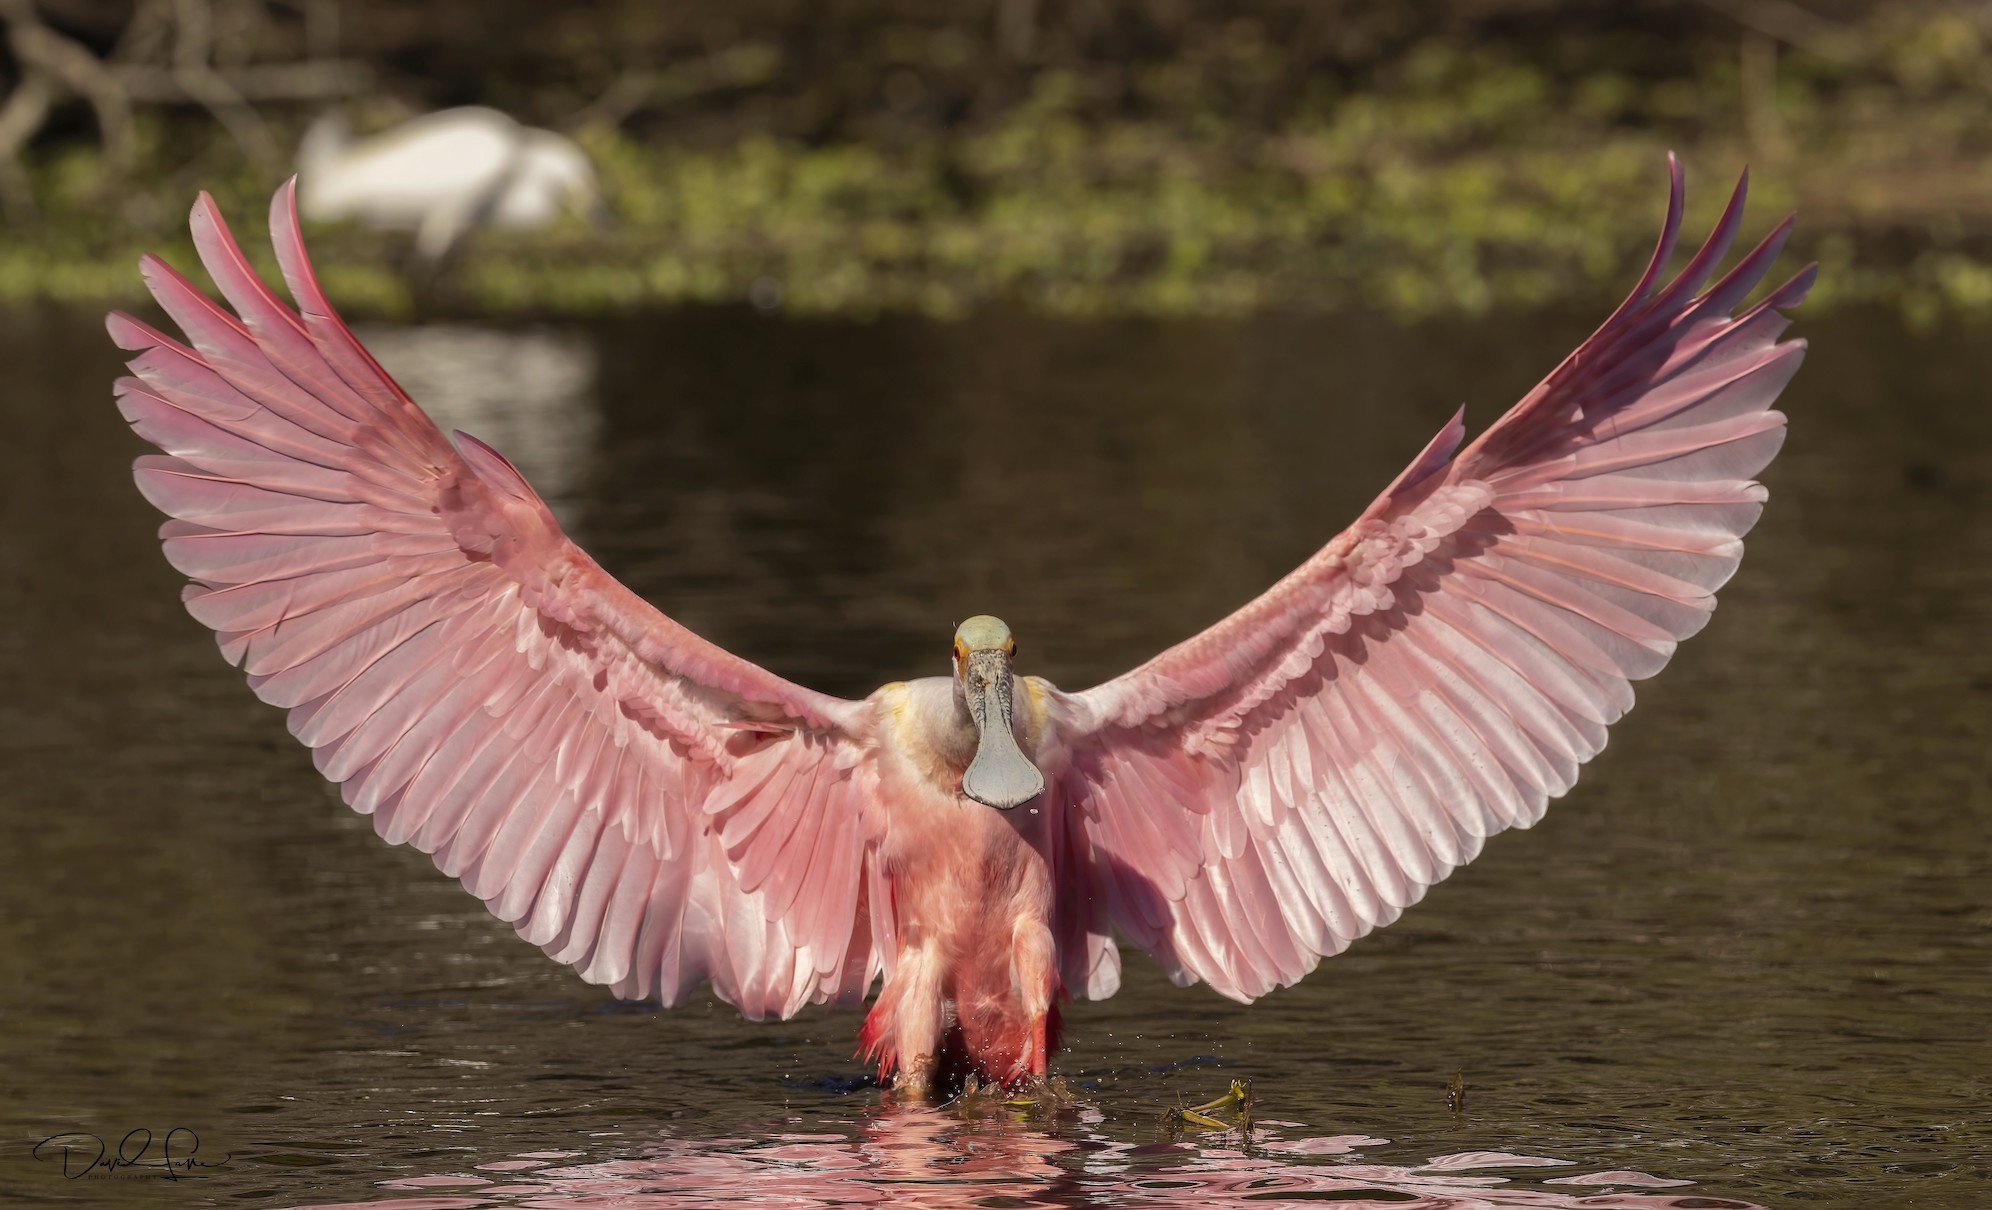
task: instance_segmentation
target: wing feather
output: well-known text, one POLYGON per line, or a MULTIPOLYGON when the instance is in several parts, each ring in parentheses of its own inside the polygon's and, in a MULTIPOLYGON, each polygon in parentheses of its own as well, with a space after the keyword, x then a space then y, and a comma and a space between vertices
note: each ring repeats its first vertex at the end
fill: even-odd
MULTIPOLYGON (((1783 248, 1788 219, 1704 290, 1740 229, 1746 181, 1739 183, 1712 234, 1673 281, 1655 291, 1679 230, 1684 184, 1670 159, 1670 205, 1656 252, 1632 294, 1580 348, 1469 446, 1457 415, 1351 528, 1245 608, 1123 677, 1054 701, 1074 758, 1057 791, 1075 815, 1067 876, 1086 885, 1061 895, 1063 936, 1098 948, 1110 927, 1155 955, 1174 980, 1200 979, 1242 1001, 1292 981, 1369 930, 1386 924, 1506 827, 1531 825, 1571 784, 1633 701, 1630 683, 1660 671, 1681 641, 1704 627, 1766 497, 1752 480, 1781 446, 1785 418, 1771 407, 1802 359, 1803 343, 1778 340, 1813 278, 1809 268, 1737 314, 1783 248), (1148 841, 1201 815, 1190 847, 1148 841), (1191 794, 1157 792, 1165 775, 1191 794)), ((1117 983, 1097 961, 1073 991, 1103 996, 1117 983)))
POLYGON ((878 922, 862 919, 874 837, 860 783, 872 757, 869 710, 792 685, 702 640, 634 597, 570 542, 529 485, 500 454, 465 434, 454 448, 353 337, 320 290, 299 236, 291 187, 272 200, 271 235, 295 310, 258 278, 206 194, 191 214, 196 249, 232 314, 156 257, 140 262, 146 283, 185 341, 115 313, 106 326, 132 359, 115 395, 133 430, 163 452, 138 458, 133 475, 144 495, 170 517, 160 532, 169 561, 191 580, 184 600, 263 699, 288 709, 290 729, 385 840, 416 845, 529 941, 620 994, 680 1000, 704 979, 751 1017, 791 1013, 810 1000, 856 1000, 883 965, 872 951, 878 922))

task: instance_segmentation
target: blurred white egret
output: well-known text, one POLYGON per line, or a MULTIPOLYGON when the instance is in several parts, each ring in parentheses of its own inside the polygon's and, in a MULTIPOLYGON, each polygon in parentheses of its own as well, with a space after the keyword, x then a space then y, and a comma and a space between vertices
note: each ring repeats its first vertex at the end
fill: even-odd
POLYGON ((463 106, 423 115, 369 137, 355 140, 342 115, 323 116, 309 128, 300 146, 298 203, 304 217, 314 220, 354 220, 377 228, 414 230, 416 256, 429 264, 441 260, 467 233, 482 223, 518 231, 544 227, 566 213, 596 214, 602 205, 593 166, 575 141, 551 131, 528 127, 493 109, 463 106))

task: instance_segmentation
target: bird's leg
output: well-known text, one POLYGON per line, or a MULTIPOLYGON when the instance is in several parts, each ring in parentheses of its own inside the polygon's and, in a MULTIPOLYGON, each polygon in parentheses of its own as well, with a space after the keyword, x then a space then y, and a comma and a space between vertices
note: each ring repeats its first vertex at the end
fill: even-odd
POLYGON ((476 224, 482 199, 482 195, 476 198, 435 207, 427 212, 418 225, 413 243, 413 251, 417 265, 425 271, 439 272, 449 254, 457 248, 461 240, 476 224))
POLYGON ((1012 982, 1029 1026, 1019 1064, 1022 1075, 1041 1085, 1048 1070, 1047 1020, 1056 980, 1053 939, 1043 920, 1025 919, 1018 923, 1013 933, 1011 964, 1012 982))
POLYGON ((1057 982, 1052 935, 1042 919, 1021 920, 1012 934, 1011 977, 1027 1025, 1017 1063, 1017 1077, 1004 1101, 1007 1106, 1056 1113, 1075 1100, 1063 1081, 1049 1078, 1049 1016, 1057 982))
POLYGON ((922 1098, 932 1093, 937 1072, 943 1012, 940 957, 933 945, 927 945, 904 955, 897 975, 907 981, 896 998, 891 1039, 899 1067, 894 1077, 894 1089, 922 1098))

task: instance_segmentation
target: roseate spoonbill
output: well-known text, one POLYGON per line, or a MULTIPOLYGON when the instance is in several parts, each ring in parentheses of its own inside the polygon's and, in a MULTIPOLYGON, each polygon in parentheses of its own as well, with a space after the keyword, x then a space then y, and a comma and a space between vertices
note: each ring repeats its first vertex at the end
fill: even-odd
POLYGON ((350 219, 379 228, 415 231, 415 256, 430 264, 438 261, 479 224, 525 231, 547 226, 566 213, 598 216, 602 204, 592 163, 577 143, 554 132, 525 126, 495 109, 464 107, 424 114, 366 139, 354 140, 342 116, 322 116, 307 131, 299 150, 298 204, 304 217, 316 221, 350 219))
POLYGON ((107 321, 136 374, 115 388, 125 417, 164 453, 137 460, 138 486, 163 512, 166 557, 192 581, 184 600, 357 810, 391 843, 415 845, 533 944, 621 996, 681 1003, 701 981, 749 1017, 787 1016, 812 1001, 857 1005, 883 975, 859 1043, 883 1077, 922 1091, 970 1073, 1009 1086, 1041 1079, 1057 1042, 1061 998, 1110 996, 1120 980, 1115 934, 1153 955, 1172 979, 1246 1002, 1288 983, 1397 915, 1504 828, 1533 824, 1632 704, 1631 681, 1652 675, 1707 618, 1766 496, 1751 478, 1779 448, 1785 418, 1770 406, 1801 360, 1802 343, 1778 341, 1812 268, 1737 313, 1782 248, 1790 219, 1705 290, 1740 224, 1742 181, 1707 242, 1670 284, 1658 285, 1681 221, 1683 177, 1670 159, 1671 199, 1658 249, 1630 297, 1584 344, 1470 446, 1457 414, 1349 529, 1236 614, 1123 676, 1076 694, 1014 671, 1018 643, 1001 620, 975 616, 954 631, 950 674, 887 684, 860 702, 802 688, 704 641, 633 595, 574 545, 513 465, 467 433, 451 443, 358 345, 313 278, 288 186, 270 208, 275 253, 295 310, 258 280, 206 195, 191 213, 195 245, 232 315, 156 258, 141 262, 150 289, 188 344, 119 313, 107 321))

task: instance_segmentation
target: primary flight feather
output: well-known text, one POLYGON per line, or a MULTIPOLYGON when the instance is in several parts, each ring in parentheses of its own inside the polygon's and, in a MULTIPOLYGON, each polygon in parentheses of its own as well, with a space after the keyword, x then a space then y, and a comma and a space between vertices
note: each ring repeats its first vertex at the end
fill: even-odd
POLYGON ((112 338, 136 355, 115 390, 124 416, 162 453, 137 460, 139 489, 163 511, 166 557, 191 580, 184 601, 345 795, 388 842, 414 844, 532 943, 618 995, 681 1002, 702 982, 756 1020, 820 1002, 858 1004, 884 976, 859 1042, 884 1077, 920 1091, 967 1075, 1012 1085, 1044 1076, 1064 996, 1107 997, 1120 981, 1116 934, 1153 955, 1171 977, 1247 1001, 1288 983, 1398 914, 1503 828, 1532 824, 1632 704, 1631 681, 1652 675, 1707 618, 1766 496, 1752 478, 1779 449, 1785 418, 1770 407, 1802 359, 1803 343, 1778 339, 1813 277, 1810 268, 1738 313, 1781 250, 1789 219, 1706 290, 1741 221, 1741 182, 1708 241, 1670 285, 1658 286, 1682 216, 1682 175, 1670 160, 1671 196, 1660 245, 1631 296, 1580 348, 1464 451, 1458 415, 1348 530, 1239 612, 1124 676, 1077 694, 1011 671, 1016 641, 1000 620, 978 616, 955 631, 952 675, 891 683, 859 702, 808 691, 704 641, 636 597, 572 543, 516 468, 472 436, 447 440, 338 319, 306 260, 289 185, 272 199, 270 230, 290 305, 258 279, 205 194, 191 215, 198 254, 233 314, 153 257, 144 278, 186 344, 121 313, 108 317, 112 338))

